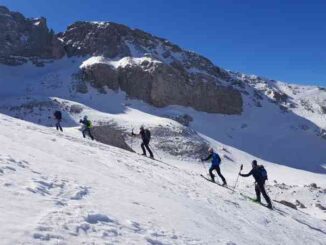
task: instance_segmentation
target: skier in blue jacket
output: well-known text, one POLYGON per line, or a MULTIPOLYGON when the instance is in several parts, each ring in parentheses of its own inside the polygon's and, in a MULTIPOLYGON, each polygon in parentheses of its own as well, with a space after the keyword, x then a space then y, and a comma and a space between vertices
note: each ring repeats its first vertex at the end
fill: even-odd
POLYGON ((221 173, 220 168, 221 159, 218 153, 214 152, 213 148, 209 148, 208 150, 209 154, 206 158, 200 160, 205 161, 211 159, 211 166, 209 170, 209 173, 213 182, 215 182, 215 178, 214 180, 215 175, 213 174, 213 170, 216 170, 217 173, 222 180, 223 182, 223 186, 227 185, 226 181, 224 177, 221 173))

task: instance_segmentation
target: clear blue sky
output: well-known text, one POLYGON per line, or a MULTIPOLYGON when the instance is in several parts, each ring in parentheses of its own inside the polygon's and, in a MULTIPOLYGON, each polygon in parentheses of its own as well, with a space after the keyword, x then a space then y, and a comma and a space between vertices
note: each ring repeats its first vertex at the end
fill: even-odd
POLYGON ((64 31, 66 26, 77 20, 105 20, 125 24, 131 27, 136 27, 168 39, 184 48, 200 53, 212 60, 215 64, 231 70, 260 75, 273 79, 306 84, 316 84, 326 86, 326 0, 237 0, 78 0, 64 0, 60 1, 48 0, 0 0, 0 5, 4 5, 13 10, 22 12, 26 17, 33 17, 46 16, 49 26, 56 31, 64 31))

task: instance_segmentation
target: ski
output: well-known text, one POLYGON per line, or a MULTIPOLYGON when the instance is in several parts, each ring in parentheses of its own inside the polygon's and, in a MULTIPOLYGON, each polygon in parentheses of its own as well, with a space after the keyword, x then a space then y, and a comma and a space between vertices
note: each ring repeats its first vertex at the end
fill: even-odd
POLYGON ((168 165, 168 164, 158 159, 149 157, 149 156, 144 155, 137 153, 136 154, 138 155, 148 159, 153 160, 158 162, 163 163, 167 165, 168 165))
POLYGON ((155 161, 163 164, 169 167, 169 168, 178 169, 177 167, 167 163, 161 160, 153 158, 151 158, 147 156, 143 155, 139 153, 134 153, 142 157, 155 161))
POLYGON ((280 209, 274 206, 273 205, 272 209, 267 206, 267 205, 260 202, 257 202, 255 198, 250 197, 240 192, 239 194, 245 198, 246 199, 252 202, 257 204, 258 205, 262 206, 269 209, 269 210, 276 211, 283 216, 287 215, 289 214, 280 209))
POLYGON ((201 177, 210 182, 219 186, 227 189, 232 191, 234 190, 230 187, 226 185, 224 185, 224 186, 216 182, 213 182, 212 180, 201 174, 200 175, 201 177))
POLYGON ((156 161, 161 162, 163 162, 155 158, 152 158, 148 156, 142 154, 136 153, 136 154, 145 158, 146 158, 156 161))
POLYGON ((240 192, 240 195, 244 197, 246 199, 251 201, 252 202, 262 206, 268 208, 267 205, 260 202, 256 201, 256 199, 248 196, 240 192))

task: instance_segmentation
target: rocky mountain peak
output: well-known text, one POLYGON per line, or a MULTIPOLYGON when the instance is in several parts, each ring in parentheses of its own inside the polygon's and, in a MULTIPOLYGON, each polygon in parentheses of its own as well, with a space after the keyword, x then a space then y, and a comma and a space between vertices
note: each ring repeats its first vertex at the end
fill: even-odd
POLYGON ((25 18, 22 14, 10 11, 2 6, 0 17, 0 44, 2 48, 0 52, 0 62, 9 65, 20 65, 30 60, 38 65, 43 65, 42 59, 58 59, 66 55, 70 57, 83 57, 87 60, 80 66, 80 70, 75 72, 84 84, 83 89, 77 92, 87 92, 86 88, 89 84, 105 93, 105 89, 122 90, 130 97, 143 100, 155 106, 162 107, 170 105, 188 106, 198 110, 212 113, 237 114, 242 113, 242 96, 238 89, 233 86, 232 79, 228 72, 216 66, 208 59, 193 52, 184 50, 169 41, 138 29, 133 29, 121 24, 110 22, 94 22, 78 21, 69 26, 65 32, 56 34, 47 27, 46 19, 42 17, 35 19, 25 18))
POLYGON ((47 27, 46 19, 43 17, 34 19, 26 18, 21 14, 17 12, 11 12, 5 6, 0 6, 0 44, 1 48, 0 53, 0 62, 9 65, 16 65, 24 63, 30 59, 36 60, 37 59, 53 59, 63 57, 64 51, 62 46, 55 36, 54 32, 47 27))
POLYGON ((132 29, 124 25, 108 22, 77 22, 67 28, 65 32, 57 36, 63 43, 68 56, 76 56, 91 57, 81 65, 80 76, 82 80, 104 91, 106 87, 115 90, 121 89, 131 97, 142 100, 159 107, 167 106, 172 104, 192 107, 198 110, 228 114, 237 114, 242 112, 242 98, 240 92, 232 87, 229 82, 230 78, 229 73, 213 65, 211 61, 195 53, 184 50, 166 40, 137 29, 132 29))

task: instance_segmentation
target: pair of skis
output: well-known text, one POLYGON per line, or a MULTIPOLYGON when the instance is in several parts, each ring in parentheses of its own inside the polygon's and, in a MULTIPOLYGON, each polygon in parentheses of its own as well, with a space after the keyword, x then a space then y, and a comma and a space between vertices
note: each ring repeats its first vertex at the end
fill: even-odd
POLYGON ((218 182, 215 182, 211 180, 211 179, 207 177, 202 174, 200 174, 201 177, 210 182, 224 188, 231 190, 234 190, 232 188, 226 185, 219 184, 218 182))
POLYGON ((207 180, 208 181, 209 181, 218 185, 222 187, 224 187, 228 189, 233 191, 234 192, 237 185, 240 174, 243 168, 243 164, 241 164, 239 173, 238 173, 236 181, 234 187, 232 188, 226 185, 222 185, 213 181, 202 174, 200 176, 207 180))

